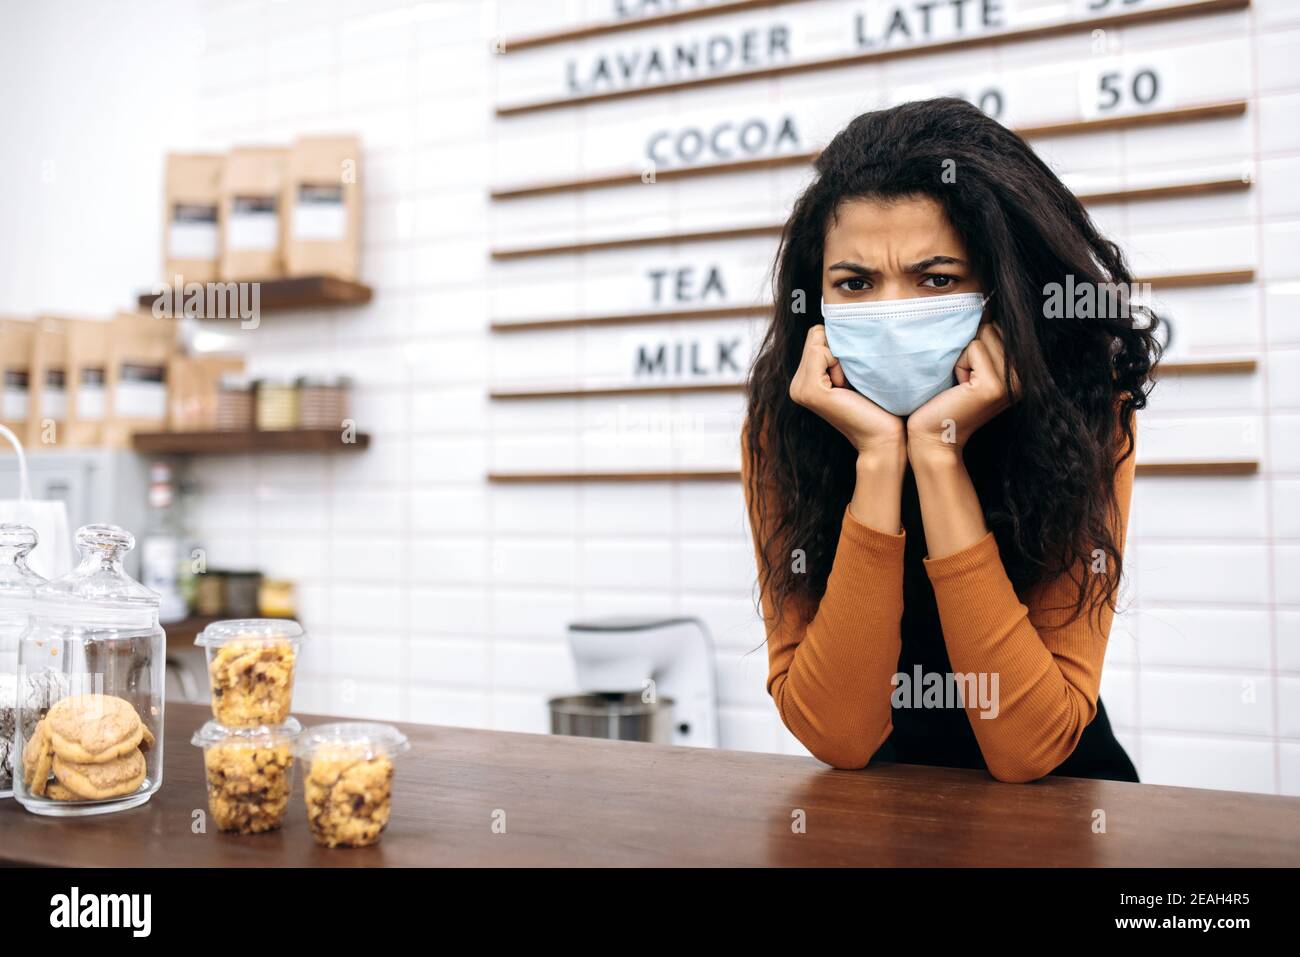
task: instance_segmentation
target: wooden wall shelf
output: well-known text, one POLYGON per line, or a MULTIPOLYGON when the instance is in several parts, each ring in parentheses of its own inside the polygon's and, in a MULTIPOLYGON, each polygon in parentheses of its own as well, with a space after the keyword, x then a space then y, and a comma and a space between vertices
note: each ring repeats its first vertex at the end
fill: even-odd
MULTIPOLYGON (((638 246, 732 240, 766 236, 780 236, 785 223, 771 223, 752 226, 650 235, 506 249, 493 249, 491 255, 494 260, 505 261, 544 256, 597 252, 638 246)), ((1157 200, 1249 190, 1253 184, 1249 179, 1232 178, 1169 184, 1078 194, 1078 199, 1086 205, 1096 205, 1157 200)))
MULTIPOLYGON (((331 306, 360 305, 370 302, 374 293, 371 287, 361 283, 329 276, 307 276, 301 277, 283 278, 259 281, 260 311, 284 311, 331 306)), ((150 311, 158 297, 152 292, 139 294, 138 305, 141 310, 150 311)))
POLYGON ((365 450, 370 444, 370 435, 358 432, 353 443, 343 443, 339 429, 298 429, 285 431, 206 431, 135 433, 131 444, 135 451, 148 454, 193 455, 287 452, 351 452, 365 450))
MULTIPOLYGON (((1227 102, 1125 115, 1063 122, 1015 128, 1015 132, 1027 139, 1051 138, 1099 132, 1173 124, 1244 115, 1248 106, 1245 100, 1227 102)), ((737 161, 667 168, 655 171, 656 182, 724 174, 750 172, 809 164, 820 154, 820 149, 737 161)), ((643 184, 640 170, 615 172, 589 177, 548 181, 495 188, 489 194, 493 200, 506 200, 574 191, 643 184)))
POLYGON ((951 52, 998 44, 1039 40, 1080 32, 1121 28, 1148 23, 1196 17, 1250 8, 1250 0, 1195 0, 1174 6, 1139 9, 1104 16, 1015 28, 949 40, 866 52, 666 83, 576 96, 567 96, 496 107, 496 115, 504 117, 613 101, 627 98, 711 87, 726 84, 822 71, 865 64, 951 52))
MULTIPOLYGON (((740 481, 740 470, 697 470, 561 472, 489 472, 487 476, 489 482, 496 484, 570 484, 612 482, 616 483, 674 481, 740 481)), ((1258 473, 1259 462, 1251 460, 1229 460, 1223 461, 1151 462, 1136 464, 1137 476, 1183 476, 1192 477, 1249 475, 1258 473)))

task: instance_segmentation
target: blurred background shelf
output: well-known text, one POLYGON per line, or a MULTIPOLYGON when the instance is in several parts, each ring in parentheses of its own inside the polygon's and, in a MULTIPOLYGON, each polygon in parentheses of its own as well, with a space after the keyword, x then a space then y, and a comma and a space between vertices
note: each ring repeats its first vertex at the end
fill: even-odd
POLYGON ((133 437, 132 446, 136 452, 156 454, 232 454, 258 452, 301 452, 360 451, 369 447, 370 437, 367 433, 357 433, 352 442, 344 442, 338 429, 299 429, 282 431, 205 431, 136 433, 133 437))
POLYGON ((166 634, 168 650, 173 652, 177 650, 192 650, 194 646, 194 641, 207 625, 220 619, 212 617, 190 617, 178 622, 161 624, 166 634))
MULTIPOLYGON (((740 481, 740 470, 664 470, 659 471, 525 472, 488 472, 487 479, 495 484, 627 483, 632 482, 685 481, 740 481)), ((1140 476, 1206 476, 1253 475, 1259 471, 1259 462, 1254 460, 1206 460, 1208 461, 1153 462, 1137 463, 1136 474, 1140 476)))
MULTIPOLYGON (((259 281, 260 311, 287 311, 325 306, 348 305, 361 305, 371 301, 373 294, 372 288, 362 283, 329 276, 320 275, 264 280, 259 281)), ((151 310, 158 296, 153 291, 139 294, 138 305, 141 310, 151 310)))

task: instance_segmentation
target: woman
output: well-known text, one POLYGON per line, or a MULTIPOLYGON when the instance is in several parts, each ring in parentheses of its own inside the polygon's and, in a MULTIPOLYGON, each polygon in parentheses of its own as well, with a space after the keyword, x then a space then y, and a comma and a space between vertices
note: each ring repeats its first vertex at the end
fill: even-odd
POLYGON ((742 449, 746 496, 756 547, 770 666, 767 686, 787 727, 818 759, 838 768, 861 768, 873 760, 985 769, 1002 781, 1026 782, 1051 774, 1137 781, 1136 771, 1113 734, 1097 694, 1105 647, 1115 607, 1134 466, 1134 412, 1144 406, 1158 347, 1155 315, 1124 300, 1118 309, 1061 308, 1060 287, 1123 295, 1132 276, 1118 247, 1101 237, 1079 202, 1020 138, 964 101, 938 98, 862 115, 836 136, 816 162, 816 178, 800 197, 784 230, 774 278, 776 311, 750 376, 742 449))

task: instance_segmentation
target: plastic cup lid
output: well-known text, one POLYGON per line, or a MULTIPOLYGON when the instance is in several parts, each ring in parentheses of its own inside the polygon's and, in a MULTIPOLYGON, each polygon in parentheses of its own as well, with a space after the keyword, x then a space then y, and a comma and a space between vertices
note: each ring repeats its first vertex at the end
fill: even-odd
POLYGON ((410 745, 406 736, 392 725, 366 722, 342 722, 315 726, 304 731, 296 740, 295 753, 302 758, 309 758, 322 748, 337 748, 349 752, 358 751, 367 758, 379 755, 393 755, 409 750, 410 745))
POLYGON ((205 748, 218 745, 230 745, 256 747, 264 747, 293 742, 302 730, 300 722, 292 716, 279 725, 266 725, 249 728, 230 728, 220 724, 214 720, 207 721, 191 738, 191 743, 196 746, 205 748))
POLYGON ((270 641, 287 640, 299 644, 306 636, 299 623, 291 619, 234 619, 214 622, 206 626, 195 640, 195 644, 202 647, 217 647, 236 640, 270 641))

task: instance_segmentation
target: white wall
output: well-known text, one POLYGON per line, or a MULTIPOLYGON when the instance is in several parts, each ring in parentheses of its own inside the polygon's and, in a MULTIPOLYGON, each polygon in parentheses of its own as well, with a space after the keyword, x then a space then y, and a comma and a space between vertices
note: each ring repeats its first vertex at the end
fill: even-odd
MULTIPOLYGON (((648 130, 727 114, 801 115, 809 140, 824 136, 861 108, 955 85, 1005 87, 1012 124, 1078 118, 1078 76, 1095 54, 1079 36, 961 53, 497 120, 492 106, 543 95, 563 47, 493 57, 487 39, 607 11, 607 3, 503 4, 500 30, 491 7, 464 0, 436 2, 278 2, 157 4, 82 31, 63 28, 98 4, 46 4, 16 19, 23 60, 0 65, 30 96, 3 100, 22 132, 0 145, 0 193, 37 241, 2 238, 0 311, 58 307, 106 311, 155 278, 163 149, 283 141, 308 130, 359 131, 366 146, 365 276, 377 294, 365 308, 266 319, 259 330, 233 334, 257 373, 327 367, 356 376, 358 417, 376 440, 365 456, 212 459, 198 466, 205 489, 196 523, 218 564, 255 566, 299 581, 303 620, 312 633, 298 709, 524 730, 546 730, 545 698, 573 682, 562 626, 573 617, 609 612, 670 611, 703 615, 718 641, 724 747, 798 751, 763 691, 766 661, 752 603, 753 568, 737 485, 492 486, 483 480, 488 468, 610 466, 611 437, 621 464, 734 465, 738 397, 488 403, 488 385, 624 375, 631 338, 665 335, 665 326, 489 335, 488 319, 617 311, 645 305, 647 265, 722 262, 737 302, 757 297, 772 246, 761 239, 677 252, 662 249, 492 264, 490 247, 778 219, 807 171, 786 171, 496 203, 485 195, 492 185, 637 166, 648 130), (178 56, 165 78, 145 67, 140 38, 170 39, 174 31, 203 39, 197 56, 178 56), (46 155, 78 186, 47 197, 30 177, 46 155), (670 421, 685 427, 682 443, 656 448, 643 426, 670 421)), ((1135 499, 1127 612, 1113 638, 1102 696, 1146 781, 1300 794, 1300 324, 1296 320, 1300 281, 1300 5, 1258 0, 1251 11, 1112 32, 1112 54, 1155 59, 1175 78, 1171 106, 1247 97, 1245 118, 1055 141, 1044 153, 1078 187, 1203 178, 1249 167, 1259 179, 1248 193, 1097 209, 1098 218, 1146 272, 1255 267, 1257 285, 1169 293, 1184 356, 1259 356, 1258 374, 1163 383, 1141 429, 1145 459, 1259 457, 1257 477, 1140 479, 1135 499)), ((787 15, 801 22, 823 4, 796 4, 787 15)), ((705 335, 722 327, 695 323, 674 331, 705 335)))
POLYGON ((146 0, 126 6, 85 0, 56 0, 46 3, 5 0, 0 5, 5 53, 0 59, 0 113, 6 130, 0 148, 0 219, 7 225, 0 243, 0 311, 29 315, 40 311, 106 315, 116 308, 125 308, 158 271, 163 158, 167 147, 198 147, 201 131, 191 124, 197 89, 194 64, 202 49, 199 4, 146 0))

